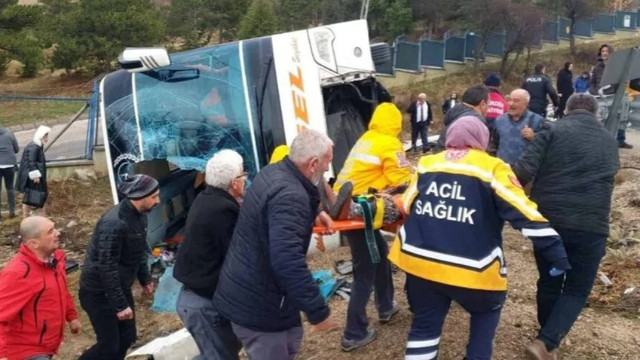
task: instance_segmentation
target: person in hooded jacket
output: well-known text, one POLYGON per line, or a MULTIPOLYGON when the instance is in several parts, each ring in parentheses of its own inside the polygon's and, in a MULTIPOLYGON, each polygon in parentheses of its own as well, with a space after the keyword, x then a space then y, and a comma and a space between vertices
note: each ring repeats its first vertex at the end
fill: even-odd
MULTIPOLYGON (((368 131, 361 136, 351 150, 334 186, 334 191, 338 191, 350 181, 353 185, 353 195, 367 194, 371 188, 380 191, 401 186, 409 182, 413 167, 406 158, 402 145, 398 137, 401 131, 402 115, 393 103, 381 103, 375 110, 370 121, 368 131)), ((374 231, 375 242, 380 254, 381 260, 376 264, 371 260, 364 230, 354 230, 343 233, 348 240, 351 250, 354 273, 354 278, 347 313, 347 321, 341 344, 342 350, 348 352, 368 344, 376 339, 376 331, 368 329, 368 321, 366 307, 374 287, 379 320, 382 324, 390 321, 391 317, 400 310, 394 299, 394 291, 390 264, 387 259, 388 246, 379 231, 374 231)))
POLYGON ((557 86, 559 97, 559 102, 558 107, 555 114, 557 118, 561 118, 564 116, 564 112, 566 105, 567 99, 572 95, 574 91, 573 84, 573 73, 572 75, 573 64, 570 62, 565 62, 563 69, 560 70, 557 75, 557 86))
POLYGON ((15 216, 15 197, 14 190, 15 170, 17 162, 16 155, 19 151, 19 147, 15 136, 11 131, 4 127, 0 126, 0 182, 4 179, 4 185, 7 192, 7 198, 9 214, 11 218, 15 216))
POLYGON ((550 79, 545 74, 545 66, 541 64, 537 64, 534 69, 535 74, 526 77, 521 87, 522 89, 527 90, 530 95, 529 109, 545 118, 547 117, 547 109, 548 103, 547 96, 551 98, 554 108, 558 108, 559 104, 558 95, 552 84, 550 79))
POLYGON ((469 88, 463 93, 462 102, 449 110, 445 115, 443 120, 444 126, 436 145, 435 151, 437 152, 445 150, 447 129, 452 124, 460 117, 469 115, 478 118, 482 123, 487 124, 485 116, 486 116, 488 110, 490 98, 490 90, 486 87, 481 85, 477 85, 469 88))
POLYGON ((18 177, 16 185, 17 190, 24 193, 29 189, 40 191, 46 193, 42 206, 37 207, 25 204, 23 199, 22 214, 23 218, 30 215, 31 211, 35 211, 37 215, 44 216, 45 212, 44 205, 46 202, 48 195, 46 175, 47 171, 45 154, 44 153, 44 146, 48 141, 48 135, 51 129, 46 126, 40 126, 35 133, 33 139, 24 149, 22 155, 18 172, 18 177))

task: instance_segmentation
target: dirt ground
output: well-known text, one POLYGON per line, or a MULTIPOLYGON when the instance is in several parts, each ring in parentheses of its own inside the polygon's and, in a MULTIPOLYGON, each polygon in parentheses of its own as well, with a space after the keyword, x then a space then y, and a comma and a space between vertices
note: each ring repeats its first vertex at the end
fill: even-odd
MULTIPOLYGON (((592 359, 640 359, 640 204, 640 174, 636 168, 640 168, 640 132, 629 133, 629 141, 637 146, 631 150, 621 150, 621 165, 628 168, 620 171, 614 193, 614 203, 612 211, 612 232, 606 257, 600 269, 614 284, 608 287, 597 279, 589 304, 568 336, 560 351, 563 359, 587 360, 592 359)), ((504 248, 509 265, 509 294, 502 316, 495 343, 494 359, 524 359, 523 349, 535 336, 537 329, 535 299, 535 284, 537 275, 530 242, 507 226, 504 232, 504 248)), ((306 331, 299 359, 310 360, 337 359, 402 359, 411 318, 403 291, 404 274, 398 271, 394 276, 396 296, 402 310, 388 325, 379 325, 372 304, 369 308, 371 326, 379 331, 377 340, 368 346, 348 354, 341 352, 339 348, 341 333, 346 317, 347 302, 335 296, 329 303, 339 328, 330 332, 310 334, 306 331)), ((69 259, 82 261, 84 249, 99 216, 111 205, 108 178, 101 178, 85 182, 74 180, 52 182, 48 212, 62 232, 61 239, 69 259)), ((150 310, 151 299, 143 296, 136 288, 139 346, 159 336, 164 336, 180 328, 180 322, 176 315, 155 313, 150 310)), ((468 316, 459 308, 453 307, 445 325, 440 348, 440 360, 462 359, 468 333, 468 316)), ((57 359, 69 360, 76 359, 83 350, 92 344, 94 339, 90 324, 84 312, 80 311, 85 333, 75 336, 68 334, 57 359)), ((0 265, 4 265, 16 250, 19 219, 4 219, 0 223, 0 265)), ((342 248, 314 256, 309 259, 311 269, 332 269, 336 260, 350 260, 349 248, 342 248)), ((79 271, 69 275, 72 294, 77 295, 79 271)))

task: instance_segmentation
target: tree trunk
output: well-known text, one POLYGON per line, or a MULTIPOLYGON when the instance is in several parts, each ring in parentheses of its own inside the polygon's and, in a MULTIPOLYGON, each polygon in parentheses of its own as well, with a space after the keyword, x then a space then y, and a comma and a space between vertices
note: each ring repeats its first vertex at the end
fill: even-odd
POLYGON ((521 54, 523 50, 521 49, 519 50, 518 50, 515 57, 511 63, 506 71, 505 78, 508 78, 511 74, 513 70, 513 69, 517 63, 521 54))
POLYGON ((575 26, 576 20, 575 15, 571 17, 570 34, 570 51, 572 56, 575 56, 576 54, 575 34, 575 26))
POLYGON ((505 52, 502 57, 501 63, 499 71, 500 75, 505 79, 508 77, 506 73, 508 60, 511 53, 511 51, 505 51, 505 52))
POLYGON ((531 48, 529 45, 527 48, 527 56, 526 60, 525 71, 528 72, 530 68, 531 64, 531 48))

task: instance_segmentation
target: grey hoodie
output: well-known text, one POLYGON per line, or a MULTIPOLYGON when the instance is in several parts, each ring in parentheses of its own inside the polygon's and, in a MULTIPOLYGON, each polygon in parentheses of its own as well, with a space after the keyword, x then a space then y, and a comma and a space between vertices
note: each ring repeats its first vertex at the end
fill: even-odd
POLYGON ((17 161, 16 158, 16 153, 20 150, 16 139, 13 133, 9 130, 1 126, 0 127, 0 165, 16 165, 17 161))

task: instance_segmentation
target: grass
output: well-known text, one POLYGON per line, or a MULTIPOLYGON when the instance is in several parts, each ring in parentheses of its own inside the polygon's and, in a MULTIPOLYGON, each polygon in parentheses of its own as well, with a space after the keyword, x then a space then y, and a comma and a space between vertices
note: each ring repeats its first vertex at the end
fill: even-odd
MULTIPOLYGON (((67 76, 61 71, 54 72, 44 71, 36 78, 23 78, 18 76, 19 65, 15 62, 11 62, 7 75, 0 77, 0 95, 20 96, 55 97, 90 98, 93 84, 92 79, 78 76, 67 76)), ((15 101, 11 100, 0 100, 0 125, 9 126, 32 123, 41 124, 43 120, 49 120, 62 118, 67 120, 83 107, 83 102, 26 100, 15 101)))
POLYGON ((66 119, 70 118, 83 107, 83 103, 79 102, 63 101, 38 101, 26 100, 24 101, 2 101, 2 111, 0 111, 0 124, 3 126, 9 126, 33 123, 37 125, 42 124, 43 120, 48 120, 61 118, 66 119))

